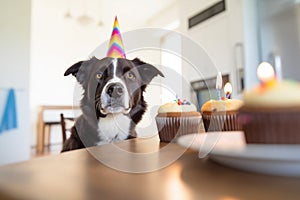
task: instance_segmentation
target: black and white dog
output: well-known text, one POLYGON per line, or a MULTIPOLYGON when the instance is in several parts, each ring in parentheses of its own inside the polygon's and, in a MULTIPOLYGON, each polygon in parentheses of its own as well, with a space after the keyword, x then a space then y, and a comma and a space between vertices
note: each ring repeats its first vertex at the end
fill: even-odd
POLYGON ((135 127, 141 119, 146 110, 147 105, 144 99, 143 94, 147 86, 156 75, 164 76, 160 71, 153 66, 138 59, 131 60, 120 58, 111 58, 107 57, 100 60, 94 57, 86 61, 81 61, 71 66, 64 74, 66 76, 70 74, 74 75, 79 83, 81 84, 84 91, 81 105, 82 115, 78 118, 71 130, 71 137, 64 143, 62 152, 77 149, 109 143, 134 137, 136 137, 135 127))

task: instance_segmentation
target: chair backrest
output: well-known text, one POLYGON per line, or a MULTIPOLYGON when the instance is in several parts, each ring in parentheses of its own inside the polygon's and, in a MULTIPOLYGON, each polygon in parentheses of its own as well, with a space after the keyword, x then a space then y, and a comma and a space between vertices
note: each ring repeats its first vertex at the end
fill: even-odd
POLYGON ((62 131, 62 135, 63 143, 64 144, 67 138, 67 133, 66 135, 67 129, 68 131, 70 127, 67 127, 67 122, 72 122, 72 124, 74 124, 75 118, 69 117, 64 117, 64 115, 62 112, 60 115, 60 122, 62 131))

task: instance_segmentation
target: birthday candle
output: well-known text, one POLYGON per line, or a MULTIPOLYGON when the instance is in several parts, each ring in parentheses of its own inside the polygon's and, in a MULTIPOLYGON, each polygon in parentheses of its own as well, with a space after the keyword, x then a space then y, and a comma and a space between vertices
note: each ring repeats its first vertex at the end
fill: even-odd
POLYGON ((221 100, 221 96, 222 82, 222 76, 221 72, 218 72, 216 80, 216 87, 218 95, 218 100, 221 100))

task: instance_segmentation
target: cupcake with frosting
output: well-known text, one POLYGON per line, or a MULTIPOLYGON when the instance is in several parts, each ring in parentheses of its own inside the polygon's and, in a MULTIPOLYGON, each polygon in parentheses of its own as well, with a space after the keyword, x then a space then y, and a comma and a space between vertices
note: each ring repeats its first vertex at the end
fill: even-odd
POLYGON ((169 142, 178 137, 182 135, 194 133, 198 133, 201 126, 201 114, 197 111, 196 106, 187 101, 182 101, 178 98, 175 102, 171 102, 160 106, 158 110, 158 113, 156 117, 156 122, 161 143, 162 142, 169 142))
POLYGON ((300 136, 299 132, 300 128, 300 85, 298 82, 285 80, 281 81, 277 79, 273 68, 269 63, 263 62, 257 67, 257 75, 261 82, 259 85, 248 91, 244 92, 243 97, 245 104, 240 110, 240 114, 239 118, 242 124, 245 135, 246 141, 248 143, 277 144, 300 144, 300 136))
POLYGON ((266 84, 262 84, 244 93, 243 97, 245 104, 241 109, 239 118, 242 124, 245 135, 246 141, 248 143, 281 144, 289 144, 300 143, 300 85, 299 83, 292 81, 273 81, 266 84))
POLYGON ((221 72, 218 72, 216 80, 216 88, 218 95, 218 100, 210 100, 204 103, 201 109, 203 119, 204 127, 206 132, 215 131, 234 131, 241 130, 241 127, 238 121, 238 117, 237 116, 239 108, 242 106, 243 102, 237 99, 231 99, 232 87, 228 81, 225 85, 224 88, 225 97, 221 97, 221 91, 223 87, 223 83, 222 76, 221 72))
POLYGON ((203 104, 201 109, 203 121, 206 132, 215 131, 232 131, 241 130, 241 127, 238 121, 238 116, 237 116, 239 108, 243 105, 243 101, 236 99, 229 99, 223 98, 220 100, 210 100, 206 102, 203 104))

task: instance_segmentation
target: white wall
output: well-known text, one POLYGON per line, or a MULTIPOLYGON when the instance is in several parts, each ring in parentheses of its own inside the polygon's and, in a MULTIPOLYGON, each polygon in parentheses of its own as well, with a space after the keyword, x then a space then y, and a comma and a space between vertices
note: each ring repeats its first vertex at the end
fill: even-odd
POLYGON ((149 21, 148 19, 147 25, 148 27, 159 28, 168 28, 170 24, 171 24, 175 21, 179 20, 179 1, 177 0, 175 0, 165 8, 159 12, 154 16, 153 15, 149 21))
POLYGON ((30 12, 31 0, 1 0, 0 3, 0 50, 0 57, 1 63, 0 67, 1 71, 0 76, 0 114, 1 119, 7 95, 8 90, 7 89, 11 87, 15 89, 16 93, 17 114, 18 128, 13 130, 7 131, 0 134, 0 165, 10 163, 21 161, 29 159, 30 154, 29 129, 29 72, 30 58, 29 54, 30 50, 30 12))
POLYGON ((160 58, 158 62, 161 66, 161 70, 165 76, 162 80, 160 88, 160 101, 158 105, 174 101, 177 94, 181 99, 182 95, 182 80, 180 79, 182 71, 181 38, 181 34, 175 32, 179 30, 180 26, 179 13, 179 1, 175 1, 167 7, 156 15, 151 18, 148 22, 149 27, 153 27, 166 30, 170 30, 174 32, 163 31, 163 32, 158 39, 159 44, 160 58))
MULTIPOLYGON (((204 77, 195 77, 192 79, 210 78, 216 76, 219 69, 224 74, 230 74, 230 80, 233 85, 236 85, 236 64, 235 45, 239 43, 243 43, 243 26, 242 0, 226 0, 226 10, 223 12, 189 29, 188 28, 188 19, 209 7, 220 0, 190 0, 188 4, 186 1, 180 0, 180 9, 181 31, 191 38, 194 42, 203 47, 207 54, 215 65, 217 69, 207 65, 199 63, 198 68, 200 70, 204 77)), ((189 76, 193 76, 194 72, 186 72, 183 70, 189 76)), ((233 95, 236 95, 236 88, 235 86, 233 95)))
MULTIPOLYGON (((79 60, 83 60, 88 58, 90 53, 108 37, 110 33, 105 33, 94 23, 84 25, 80 24, 75 20, 82 10, 80 9, 80 2, 73 4, 73 18, 71 19, 64 18, 68 6, 67 1, 32 0, 32 17, 31 40, 31 53, 30 88, 31 92, 30 97, 31 125, 31 144, 35 146, 36 140, 36 127, 37 109, 39 105, 73 105, 73 94, 76 81, 73 76, 64 77, 63 75, 66 69, 79 60), (78 11, 74 15, 74 10, 78 11)), ((91 8, 97 6, 89 4, 91 8)), ((60 128, 54 131, 60 131, 60 128)))
MULTIPOLYGON (((220 0, 192 0, 186 1, 180 0, 175 2, 163 11, 149 21, 149 25, 155 27, 165 27, 167 26, 179 18, 179 26, 176 30, 183 34, 182 37, 182 45, 181 56, 185 57, 181 61, 183 82, 188 82, 213 77, 217 75, 217 71, 219 70, 224 74, 230 74, 230 80, 234 87, 235 86, 237 81, 237 62, 240 62, 240 55, 236 55, 236 45, 244 42, 243 27, 243 1, 239 0, 230 0, 226 1, 226 11, 221 13, 206 21, 188 30, 188 19, 198 13, 219 1, 220 0)), ((192 99, 191 92, 191 88, 186 84, 183 89, 183 98, 192 99)), ((237 96, 237 87, 234 88, 233 96, 237 96)))

